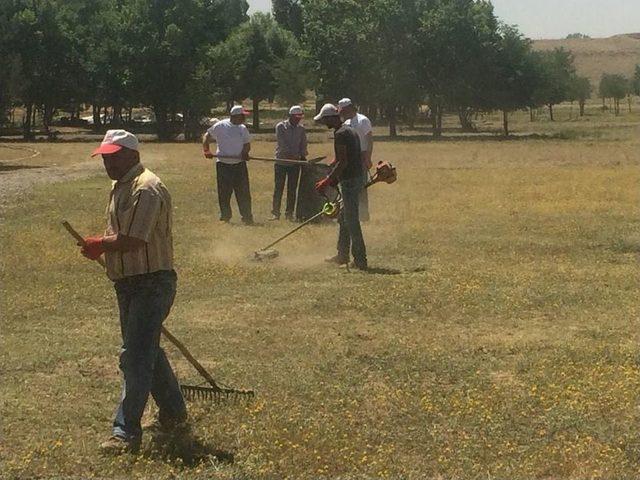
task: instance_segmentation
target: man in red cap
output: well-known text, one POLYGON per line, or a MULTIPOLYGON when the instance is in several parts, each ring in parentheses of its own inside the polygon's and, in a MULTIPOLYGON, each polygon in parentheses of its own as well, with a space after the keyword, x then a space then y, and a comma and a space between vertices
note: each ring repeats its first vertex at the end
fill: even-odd
POLYGON ((108 130, 102 143, 91 155, 102 155, 106 172, 113 181, 108 210, 106 235, 85 238, 81 253, 92 261, 105 254, 108 276, 114 283, 118 302, 123 343, 120 356, 120 367, 124 376, 122 398, 115 415, 111 437, 100 446, 104 453, 118 454, 138 451, 142 437, 141 418, 150 393, 159 407, 159 427, 164 430, 185 429, 187 415, 185 403, 176 378, 164 352, 159 343, 162 323, 168 315, 176 293, 176 274, 173 268, 172 211, 170 194, 159 178, 140 164, 137 138, 125 130, 108 130))

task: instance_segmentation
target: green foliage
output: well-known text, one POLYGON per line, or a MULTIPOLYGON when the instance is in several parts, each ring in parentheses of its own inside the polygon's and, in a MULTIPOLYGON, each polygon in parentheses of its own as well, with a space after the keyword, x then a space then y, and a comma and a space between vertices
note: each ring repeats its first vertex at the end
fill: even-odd
POLYGON ((632 89, 632 93, 636 95, 640 95, 640 64, 638 64, 637 66, 636 64, 634 75, 631 84, 632 89))
POLYGON ((580 33, 573 33, 566 36, 566 39, 589 39, 592 38, 588 35, 580 33))
POLYGON ((539 80, 533 96, 533 105, 539 106, 544 105, 548 105, 551 118, 553 121, 553 106, 571 98, 573 80, 576 75, 573 56, 570 52, 562 48, 557 48, 551 51, 537 52, 537 66, 539 73, 539 80))
POLYGON ((304 30, 302 14, 302 4, 300 0, 272 0, 272 11, 274 19, 284 28, 290 31, 298 38, 300 38, 304 30))
POLYGON ((255 13, 250 20, 233 31, 227 40, 211 51, 209 57, 210 64, 216 68, 213 74, 214 83, 218 86, 219 94, 228 101, 241 100, 250 96, 254 103, 254 128, 259 128, 258 103, 266 99, 272 100, 277 93, 289 95, 300 100, 306 88, 306 69, 307 61, 292 33, 284 29, 269 14, 255 13), (301 78, 286 78, 291 75, 301 75, 301 78), (294 87, 290 92, 286 92, 287 87, 294 87), (295 68, 300 69, 296 74, 295 68))
POLYGON ((630 91, 630 85, 628 80, 624 76, 617 74, 603 74, 599 87, 599 94, 601 98, 611 98, 618 100, 625 98, 630 91))

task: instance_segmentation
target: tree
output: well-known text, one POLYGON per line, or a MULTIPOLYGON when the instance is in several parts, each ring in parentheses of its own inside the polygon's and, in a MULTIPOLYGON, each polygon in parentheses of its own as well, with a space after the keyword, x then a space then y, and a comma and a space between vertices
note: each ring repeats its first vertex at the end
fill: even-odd
POLYGON ((519 109, 523 109, 531 105, 532 100, 538 80, 538 72, 536 68, 535 59, 532 49, 532 42, 524 37, 513 26, 501 25, 500 30, 500 39, 497 47, 495 61, 492 68, 493 72, 493 80, 490 88, 485 92, 492 109, 500 110, 503 115, 503 129, 505 136, 509 136, 509 113, 519 109))
POLYGON ((636 96, 640 96, 640 64, 636 65, 631 87, 632 93, 636 95, 636 96))
POLYGON ((537 52, 537 67, 539 71, 539 79, 538 86, 534 94, 534 105, 546 105, 549 109, 550 119, 554 122, 553 106, 569 99, 571 92, 572 81, 576 74, 575 71, 573 55, 568 51, 562 48, 557 48, 551 51, 537 52))
POLYGON ((461 122, 467 129, 471 128, 470 117, 474 112, 482 109, 491 102, 485 93, 491 85, 492 73, 487 67, 493 61, 497 44, 499 40, 498 25, 491 3, 486 1, 462 0, 434 0, 428 3, 420 18, 419 40, 421 59, 421 80, 432 114, 434 136, 440 136, 442 131, 442 117, 445 109, 448 108, 458 112, 461 122))
POLYGON ((572 79, 569 98, 572 101, 578 101, 580 110, 580 116, 583 117, 585 113, 585 109, 586 101, 590 98, 593 89, 589 78, 576 75, 572 79))
POLYGON ((589 39, 592 38, 588 35, 580 33, 573 33, 566 36, 566 39, 589 39))
POLYGON ((255 13, 251 19, 234 30, 227 40, 211 51, 210 59, 219 71, 213 77, 230 100, 241 100, 249 96, 253 103, 253 128, 259 131, 259 103, 266 99, 273 99, 278 91, 278 78, 282 79, 283 72, 287 71, 293 63, 301 67, 305 65, 305 59, 293 34, 279 26, 269 14, 255 13))
POLYGON ((300 0, 272 0, 272 13, 274 18, 279 25, 290 31, 299 39, 301 37, 304 30, 303 19, 303 8, 300 0))
POLYGON ((276 84, 276 97, 280 100, 289 105, 300 103, 304 102, 306 90, 313 86, 315 82, 312 71, 312 61, 303 50, 298 50, 296 55, 289 56, 279 59, 277 63, 273 66, 272 72, 274 80, 276 84))
POLYGON ((620 101, 626 97, 630 90, 630 85, 628 80, 624 76, 617 74, 604 74, 602 75, 599 87, 599 95, 603 100, 603 105, 606 98, 614 99, 614 111, 617 116, 620 112, 620 101))
POLYGON ((315 61, 314 76, 317 80, 315 87, 318 103, 337 100, 343 97, 350 97, 363 104, 371 100, 370 82, 373 75, 367 64, 367 58, 363 53, 369 27, 368 23, 363 17, 363 4, 355 0, 304 0, 303 7, 304 32, 302 38, 303 44, 315 61))
POLYGON ((248 3, 244 0, 130 0, 123 11, 126 41, 131 51, 131 86, 142 103, 153 106, 157 122, 158 136, 162 139, 170 138, 175 132, 170 126, 169 121, 186 106, 193 107, 193 103, 187 90, 198 73, 208 48, 224 40, 236 23, 245 20, 248 3))

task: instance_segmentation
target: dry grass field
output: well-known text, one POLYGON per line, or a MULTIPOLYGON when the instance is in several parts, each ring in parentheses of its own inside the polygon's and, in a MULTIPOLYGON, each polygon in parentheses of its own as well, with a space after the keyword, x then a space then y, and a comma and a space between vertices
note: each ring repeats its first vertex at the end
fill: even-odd
MULTIPOLYGON (((191 419, 198 444, 192 450, 173 446, 153 448, 147 436, 141 457, 101 458, 96 447, 107 435, 121 385, 117 365, 119 335, 113 289, 98 267, 83 259, 59 223, 66 218, 84 233, 100 232, 109 185, 98 164, 87 163, 92 144, 36 144, 43 154, 23 164, 76 166, 73 177, 53 183, 35 179, 8 203, 2 215, 2 280, 0 356, 0 478, 297 479, 433 478, 450 479, 628 479, 640 477, 640 369, 639 365, 640 141, 639 116, 600 117, 595 114, 580 121, 535 124, 551 138, 459 139, 439 142, 421 141, 420 132, 404 140, 378 142, 374 156, 395 163, 400 179, 393 185, 377 185, 371 192, 373 220, 364 227, 373 274, 349 272, 323 264, 323 257, 332 254, 337 233, 334 224, 310 226, 280 246, 280 259, 266 263, 250 263, 246 256, 292 226, 282 221, 251 228, 217 223, 213 166, 201 158, 198 145, 145 143, 142 150, 144 163, 163 178, 173 195, 179 293, 167 325, 223 383, 256 389, 258 397, 251 404, 191 404, 191 419)), ((256 162, 249 166, 257 220, 268 217, 272 177, 271 166, 256 162)), ((182 380, 198 382, 198 376, 171 346, 165 345, 182 380)), ((311 154, 329 154, 332 148, 325 133, 317 133, 311 154)), ((256 154, 270 155, 274 144, 264 139, 254 144, 256 154)), ((521 134, 532 128, 521 116, 515 126, 521 134)), ((18 172, 0 172, 0 183, 15 179, 18 172)))
POLYGON ((620 35, 608 38, 551 40, 534 40, 534 48, 538 50, 549 50, 560 47, 570 50, 575 55, 575 65, 579 74, 590 78, 596 90, 603 73, 621 74, 627 77, 632 77, 636 65, 640 63, 640 34, 633 35, 620 35))

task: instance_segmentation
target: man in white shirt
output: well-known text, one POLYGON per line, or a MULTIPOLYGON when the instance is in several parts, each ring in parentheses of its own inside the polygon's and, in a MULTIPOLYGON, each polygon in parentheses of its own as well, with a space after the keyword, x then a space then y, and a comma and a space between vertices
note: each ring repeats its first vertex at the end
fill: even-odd
MULTIPOLYGON (((342 98, 338 104, 340 113, 345 125, 349 126, 355 130, 359 136, 363 169, 365 173, 364 177, 367 182, 370 177, 369 172, 372 166, 373 134, 371 121, 365 116, 357 112, 357 109, 350 98, 342 98)), ((363 189, 360 195, 360 202, 359 206, 360 212, 360 221, 366 221, 370 220, 367 189, 363 189)))
POLYGON ((206 158, 212 158, 217 157, 216 165, 218 196, 220 211, 220 221, 229 222, 232 216, 232 212, 230 203, 232 192, 235 194, 242 220, 245 225, 253 225, 253 221, 248 171, 246 163, 249 159, 251 137, 245 123, 245 117, 248 113, 239 104, 230 109, 230 118, 218 122, 208 129, 203 138, 203 153, 206 158), (210 144, 214 140, 217 145, 216 155, 211 154, 210 144))

